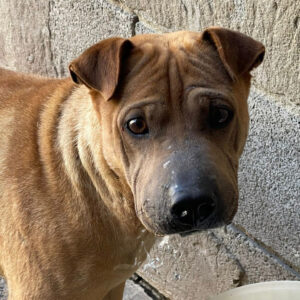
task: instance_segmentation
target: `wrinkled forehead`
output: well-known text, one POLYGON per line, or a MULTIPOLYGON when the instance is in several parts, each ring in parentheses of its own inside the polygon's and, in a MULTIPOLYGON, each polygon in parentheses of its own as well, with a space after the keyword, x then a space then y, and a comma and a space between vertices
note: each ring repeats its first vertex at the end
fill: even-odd
POLYGON ((126 64, 126 91, 135 94, 139 99, 144 98, 150 95, 158 94, 166 98, 181 94, 184 90, 194 86, 199 86, 211 89, 216 89, 221 92, 230 93, 231 85, 231 80, 226 71, 222 63, 214 46, 201 38, 201 34, 192 32, 182 31, 182 32, 163 34, 154 34, 135 36, 131 40, 135 46, 126 64))

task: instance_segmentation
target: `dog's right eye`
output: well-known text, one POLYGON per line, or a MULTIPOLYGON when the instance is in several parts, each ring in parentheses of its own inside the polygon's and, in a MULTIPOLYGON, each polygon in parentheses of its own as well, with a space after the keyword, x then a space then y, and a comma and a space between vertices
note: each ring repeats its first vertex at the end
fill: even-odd
POLYGON ((126 127, 132 134, 137 135, 144 135, 148 133, 149 132, 148 127, 146 122, 143 118, 139 117, 138 118, 134 118, 127 121, 126 126, 126 127))
POLYGON ((221 106, 212 106, 210 107, 209 120, 210 126, 215 129, 218 129, 226 127, 232 119, 233 116, 233 112, 227 107, 223 105, 221 106))

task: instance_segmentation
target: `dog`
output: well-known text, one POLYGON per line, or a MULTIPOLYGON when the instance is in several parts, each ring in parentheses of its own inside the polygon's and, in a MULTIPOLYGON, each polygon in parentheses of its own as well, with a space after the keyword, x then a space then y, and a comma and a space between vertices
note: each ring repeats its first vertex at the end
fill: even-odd
POLYGON ((211 27, 200 33, 184 31, 174 33, 138 35, 128 39, 112 38, 101 41, 85 51, 69 65, 71 77, 63 79, 50 79, 18 73, 4 69, 0 69, 0 121, 1 125, 0 170, 0 272, 7 280, 10 300, 94 299, 121 300, 125 281, 142 263, 157 236, 179 233, 183 235, 228 224, 232 221, 238 206, 237 170, 239 158, 243 150, 248 130, 248 115, 247 102, 251 78, 250 71, 262 62, 265 50, 262 44, 241 33, 218 27, 211 27))

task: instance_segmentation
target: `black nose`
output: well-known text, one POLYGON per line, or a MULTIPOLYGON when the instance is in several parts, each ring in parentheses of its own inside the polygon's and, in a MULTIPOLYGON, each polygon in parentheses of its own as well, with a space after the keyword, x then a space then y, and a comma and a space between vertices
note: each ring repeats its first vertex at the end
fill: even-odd
POLYGON ((171 212, 175 225, 188 225, 189 228, 195 228, 208 220, 215 213, 216 209, 216 199, 214 195, 204 190, 190 191, 187 189, 186 189, 175 192, 172 197, 172 201, 171 212))

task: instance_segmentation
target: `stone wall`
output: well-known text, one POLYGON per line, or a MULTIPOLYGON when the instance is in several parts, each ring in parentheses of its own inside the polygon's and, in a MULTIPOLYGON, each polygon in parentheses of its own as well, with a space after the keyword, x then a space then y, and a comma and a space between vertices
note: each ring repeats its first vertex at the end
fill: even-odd
POLYGON ((66 76, 68 62, 75 57, 84 49, 101 39, 116 35, 126 37, 147 32, 164 32, 182 30, 202 31, 206 26, 217 25, 241 31, 264 43, 266 47, 265 61, 253 74, 253 86, 249 101, 251 119, 250 134, 240 166, 240 207, 233 224, 226 230, 217 230, 203 233, 184 238, 176 236, 167 237, 157 242, 147 261, 137 273, 163 294, 171 299, 206 299, 210 296, 236 286, 260 281, 285 279, 300 280, 300 195, 299 182, 300 178, 299 131, 300 116, 299 53, 299 14, 300 8, 296 0, 273 1, 237 0, 213 1, 209 0, 94 0, 90 1, 80 0, 54 0, 34 1, 1 0, 0 5, 0 64, 14 70, 32 72, 54 77, 66 76))

